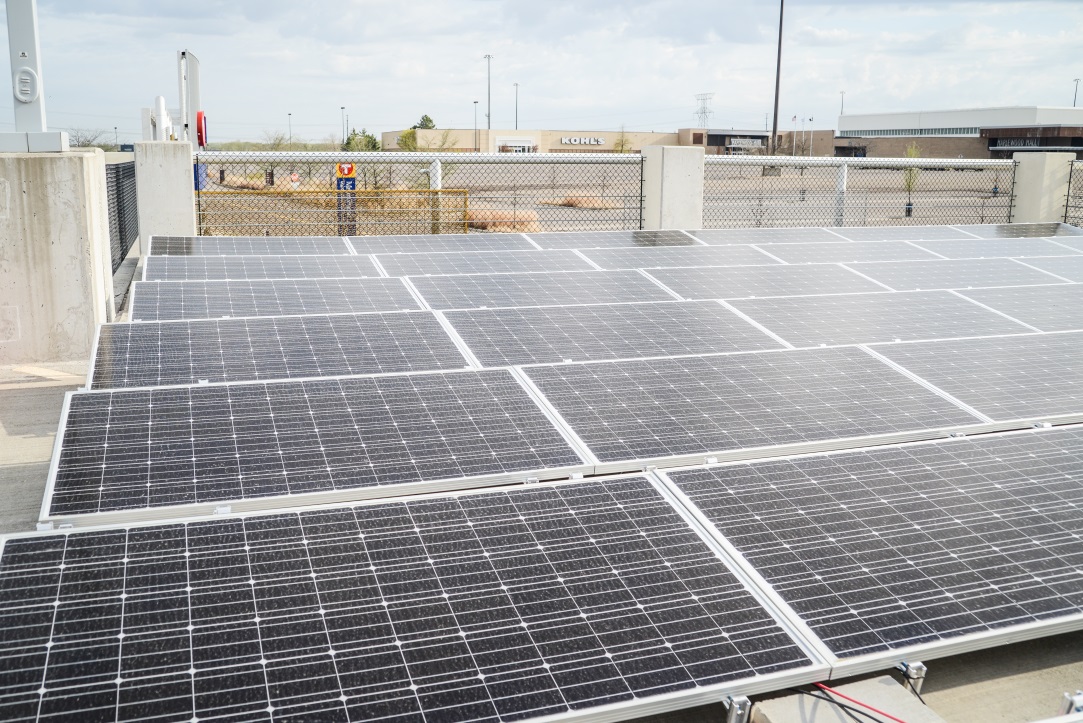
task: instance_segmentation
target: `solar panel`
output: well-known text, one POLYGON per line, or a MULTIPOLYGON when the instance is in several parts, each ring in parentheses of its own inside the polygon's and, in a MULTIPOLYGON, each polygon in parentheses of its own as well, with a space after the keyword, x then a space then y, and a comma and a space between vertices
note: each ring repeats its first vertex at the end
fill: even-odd
POLYGON ((835 263, 859 261, 894 261, 932 259, 935 255, 904 241, 877 241, 853 242, 839 241, 827 243, 774 244, 763 244, 758 248, 788 263, 835 263))
POLYGON ((912 372, 994 419, 1001 420, 1083 412, 1083 332, 1059 334, 1046 334, 894 345, 876 346, 875 350, 912 372))
POLYGON ((677 247, 646 249, 610 249, 588 250, 581 252, 589 259, 603 268, 612 269, 699 266, 734 266, 775 264, 777 261, 749 246, 732 245, 709 247, 677 247))
POLYGON ((1040 287, 969 290, 960 293, 1024 323, 1043 331, 1062 331, 1083 329, 1083 284, 1062 284, 1040 287))
POLYGON ((854 347, 718 356, 711 356, 528 367, 526 373, 599 460, 606 462, 659 458, 918 430, 945 425, 977 423, 977 419, 854 347))
POLYGON ((409 279, 431 308, 439 309, 534 306, 559 306, 573 304, 588 304, 670 300, 674 298, 641 274, 628 270, 598 271, 416 277, 409 279))
POLYGON ((378 255, 377 259, 390 276, 457 274, 488 274, 522 272, 550 272, 588 270, 595 267, 571 251, 485 251, 446 253, 378 255))
POLYGON ((9 539, 0 558, 0 613, 6 622, 0 645, 7 673, 0 685, 0 718, 91 720, 270 720, 511 721, 619 704, 669 710, 781 674, 811 681, 824 676, 723 562, 644 478, 633 478, 271 515, 9 539))
POLYGON ((946 291, 922 291, 916 292, 738 300, 729 303, 793 345, 799 347, 826 344, 843 344, 1025 333, 1029 331, 1026 327, 946 291))
POLYGON ((1076 428, 926 443, 669 473, 670 478, 838 657, 846 658, 922 644, 949 644, 960 636, 998 631, 1010 636, 1012 626, 1045 622, 1083 611, 1083 542, 1079 534, 1083 433, 1076 428))
POLYGON ((147 321, 254 316, 274 316, 294 314, 353 313, 420 309, 418 303, 399 279, 317 279, 311 280, 148 282, 135 282, 131 299, 131 320, 147 321))
MULTIPOLYGON (((1075 251, 1083 252, 1083 239, 1075 238, 1065 235, 1055 239, 1055 243, 1075 251)), ((1077 229, 1075 230, 1081 234, 1083 234, 1083 229, 1077 229)))
POLYGON ((1040 269, 1061 278, 1076 282, 1083 282, 1083 256, 1032 258, 1025 261, 1027 265, 1040 269))
POLYGON ((837 233, 853 241, 917 240, 924 239, 968 239, 974 236, 949 226, 874 226, 870 227, 849 227, 834 229, 837 233))
POLYGON ((528 250, 537 248, 520 234, 435 234, 429 235, 379 236, 349 236, 350 243, 358 253, 365 254, 388 253, 416 253, 462 251, 528 250))
POLYGON ((460 311, 449 312, 445 315, 477 358, 486 366, 575 361, 776 349, 783 348, 780 344, 743 319, 714 302, 663 302, 657 303, 460 311))
POLYGON ((580 466, 581 460, 509 371, 487 371, 180 387, 73 393, 66 413, 48 514, 57 516, 235 500, 262 500, 271 505, 300 504, 286 495, 386 487, 454 479, 461 486, 468 479, 545 471, 550 476, 562 476, 551 469, 580 466))
POLYGON ((150 240, 150 255, 201 256, 226 255, 286 255, 331 254, 348 255, 352 253, 349 247, 341 237, 222 237, 206 236, 192 237, 152 236, 150 240))
POLYGON ((170 256, 151 256, 144 259, 144 281, 234 280, 346 278, 381 277, 380 273, 369 256, 210 256, 192 257, 170 256))
MULTIPOLYGON (((1059 279, 1009 259, 988 259, 938 260, 903 262, 859 263, 852 265, 853 269, 897 290, 944 289, 960 289, 982 287, 1037 285, 1056 283, 1059 279)), ((1083 255, 1078 259, 1083 263, 1083 255)))
POLYGON ((649 274, 686 299, 737 298, 786 296, 885 291, 883 287, 841 266, 830 264, 792 266, 779 264, 771 266, 652 269, 649 274))
POLYGON ((351 315, 290 316, 129 324, 108 324, 101 326, 92 372, 92 388, 193 384, 198 382, 245 381, 464 368, 468 364, 434 315, 424 312, 351 315))
POLYGON ((546 233, 533 233, 528 236, 542 248, 550 249, 627 248, 669 246, 683 246, 700 245, 694 238, 680 230, 622 230, 620 231, 597 231, 546 233))
POLYGON ((751 243, 770 243, 775 242, 798 243, 821 241, 838 241, 843 240, 839 235, 825 228, 742 228, 740 229, 712 229, 689 231, 693 236, 704 241, 709 244, 751 243))
POLYGON ((1006 238, 1004 239, 986 239, 929 241, 913 242, 923 248, 945 257, 954 259, 971 258, 1013 257, 1021 258, 1051 256, 1068 256, 1080 253, 1058 243, 1043 238, 1024 238, 1016 239, 1006 238))
POLYGON ((982 238, 1019 238, 1065 236, 1083 235, 1083 230, 1066 224, 1058 223, 1016 223, 1012 224, 960 225, 955 227, 982 238))

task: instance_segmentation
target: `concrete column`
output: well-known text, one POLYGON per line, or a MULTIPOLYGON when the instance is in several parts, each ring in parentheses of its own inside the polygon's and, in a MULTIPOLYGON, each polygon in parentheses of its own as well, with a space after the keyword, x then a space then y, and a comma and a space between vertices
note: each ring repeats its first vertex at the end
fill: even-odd
POLYGON ((107 197, 103 151, 96 149, 82 149, 65 153, 0 154, 0 364, 87 360, 90 356, 97 325, 114 317, 107 197))
POLYGON ((649 230, 672 229, 700 229, 703 225, 704 160, 704 147, 648 146, 642 149, 644 160, 644 189, 643 228, 649 230))
POLYGON ((135 143, 136 185, 138 200, 138 216, 140 240, 140 254, 145 255, 149 249, 150 235, 196 236, 196 217, 194 199, 194 180, 192 147, 189 143, 164 141, 135 143))
POLYGON ((1012 155, 1018 164, 1015 171, 1014 196, 1011 221, 1017 223, 1064 222, 1071 164, 1076 154, 1068 152, 1016 152, 1012 155))

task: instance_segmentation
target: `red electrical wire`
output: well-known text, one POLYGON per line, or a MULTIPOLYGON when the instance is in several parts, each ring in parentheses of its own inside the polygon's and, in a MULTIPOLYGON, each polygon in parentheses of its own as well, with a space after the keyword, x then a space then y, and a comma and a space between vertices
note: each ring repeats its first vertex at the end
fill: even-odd
POLYGON ((897 723, 904 723, 906 722, 898 718, 867 704, 846 695, 821 683, 815 683, 814 685, 830 694, 837 696, 871 711, 874 713, 897 723))

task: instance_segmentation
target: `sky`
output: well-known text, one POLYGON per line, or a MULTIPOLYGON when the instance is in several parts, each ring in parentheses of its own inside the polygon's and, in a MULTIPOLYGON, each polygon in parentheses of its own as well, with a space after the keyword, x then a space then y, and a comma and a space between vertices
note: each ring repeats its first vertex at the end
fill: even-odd
MULTIPOLYGON (((309 3, 281 0, 192 0, 172 4, 135 0, 38 0, 44 86, 49 128, 114 131, 121 142, 141 139, 140 110, 162 94, 170 107, 178 107, 176 52, 186 48, 201 60, 202 97, 211 141, 259 140, 267 134, 291 129, 295 139, 320 140, 342 135, 342 105, 352 127, 377 132, 407 128, 428 113, 440 128, 474 128, 475 99, 479 127, 487 125, 487 53, 491 58, 491 127, 514 128, 518 82, 518 122, 521 129, 670 131, 695 125, 696 94, 712 93, 710 128, 766 128, 773 101, 778 0, 356 0, 309 3)), ((779 126, 786 129, 795 115, 817 129, 836 128, 844 91, 847 114, 1014 105, 1071 106, 1075 79, 1083 76, 1083 3, 1079 0, 953 2, 949 0, 789 0, 785 8, 779 126)), ((0 131, 14 130, 11 95, 0 97, 0 131)), ((0 53, 0 72, 10 78, 7 52, 0 53)), ((0 16, 0 44, 6 44, 6 25, 0 16)))

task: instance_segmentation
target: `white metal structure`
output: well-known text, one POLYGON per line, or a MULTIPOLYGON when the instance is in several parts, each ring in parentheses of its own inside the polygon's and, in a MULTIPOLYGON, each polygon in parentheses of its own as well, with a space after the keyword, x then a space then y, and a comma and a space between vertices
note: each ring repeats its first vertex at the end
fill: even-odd
POLYGON ((59 152, 68 150, 68 138, 65 132, 48 132, 46 122, 37 17, 36 0, 7 0, 6 7, 15 125, 15 133, 0 133, 0 152, 59 152))
POLYGON ((200 66, 198 58, 188 50, 177 52, 179 95, 180 109, 178 121, 177 136, 178 140, 186 140, 197 146, 197 135, 196 131, 197 113, 202 110, 200 94, 200 66))
POLYGON ((862 114, 838 115, 838 137, 938 136, 951 137, 979 137, 981 128, 998 128, 1028 126, 1062 125, 1083 126, 1083 108, 1025 106, 862 114))

